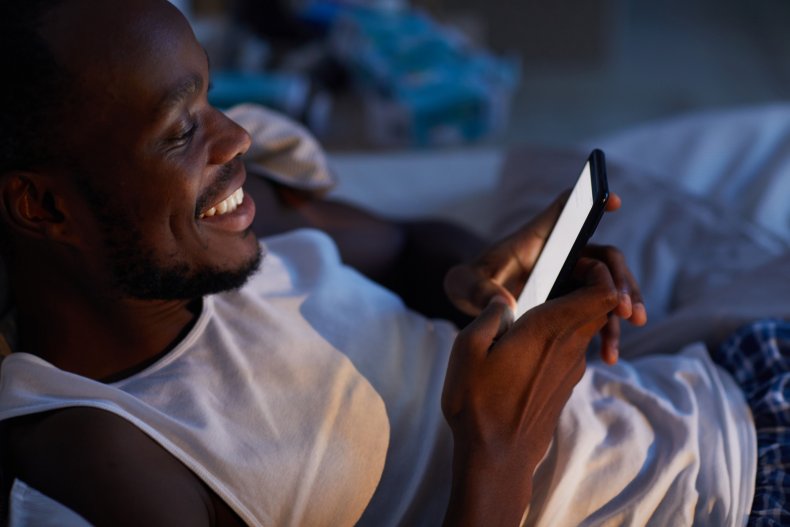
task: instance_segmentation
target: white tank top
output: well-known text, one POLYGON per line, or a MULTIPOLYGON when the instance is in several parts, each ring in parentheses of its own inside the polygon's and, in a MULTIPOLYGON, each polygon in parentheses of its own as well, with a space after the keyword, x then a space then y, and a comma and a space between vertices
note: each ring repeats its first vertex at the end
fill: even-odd
MULTIPOLYGON (((161 360, 137 374, 111 386, 67 373, 30 354, 16 353, 3 360, 0 390, 0 418, 72 406, 99 407, 126 418, 147 433, 200 477, 250 525, 352 525, 359 519, 381 478, 390 439, 389 409, 399 429, 411 429, 425 441, 396 441, 389 452, 410 459, 409 466, 394 466, 389 477, 420 480, 429 468, 441 413, 416 406, 415 402, 433 398, 441 388, 446 354, 430 355, 437 349, 448 350, 455 331, 450 324, 435 324, 405 309, 397 296, 364 280, 354 271, 341 265, 332 241, 317 232, 305 232, 272 240, 261 270, 243 289, 204 298, 202 314, 186 338, 161 360), (379 391, 399 401, 387 410, 379 391), (386 352, 394 346, 410 348, 403 356, 386 352), (423 355, 416 364, 412 356, 423 355)), ((417 500, 406 493, 378 497, 381 508, 406 515, 417 500)))
MULTIPOLYGON (((0 374, 0 419, 69 406, 89 406, 107 409, 131 421, 189 467, 250 525, 440 525, 450 492, 452 439, 439 407, 444 375, 455 330, 449 323, 429 320, 405 308, 398 297, 342 265, 332 240, 317 231, 298 231, 266 240, 269 251, 260 270, 243 289, 205 298, 202 315, 184 341, 157 363, 124 381, 107 386, 57 369, 35 356, 17 352, 4 360, 0 374)), ((552 445, 535 475, 533 501, 526 521, 530 525, 740 525, 748 513, 754 484, 755 440, 749 412, 732 380, 712 363, 702 348, 696 346, 676 356, 649 358, 613 367, 591 365, 563 411, 552 445)), ((18 517, 35 510, 21 501, 36 502, 36 492, 19 484, 16 494, 18 517)), ((33 520, 10 525, 39 525, 33 520)), ((51 506, 40 499, 41 511, 51 506)))

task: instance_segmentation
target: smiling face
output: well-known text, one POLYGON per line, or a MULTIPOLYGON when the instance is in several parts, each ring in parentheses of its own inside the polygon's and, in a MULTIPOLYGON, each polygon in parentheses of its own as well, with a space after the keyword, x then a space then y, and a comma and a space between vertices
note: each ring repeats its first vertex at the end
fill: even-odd
POLYGON ((165 0, 84 0, 55 11, 46 20, 42 30, 57 58, 75 80, 70 113, 72 134, 65 140, 70 159, 67 177, 74 182, 68 217, 80 234, 80 245, 94 271, 110 275, 123 294, 136 298, 176 299, 191 298, 241 285, 260 262, 260 248, 250 228, 255 212, 254 202, 241 191, 246 175, 240 156, 249 148, 249 135, 206 101, 209 78, 207 58, 183 16, 165 0))

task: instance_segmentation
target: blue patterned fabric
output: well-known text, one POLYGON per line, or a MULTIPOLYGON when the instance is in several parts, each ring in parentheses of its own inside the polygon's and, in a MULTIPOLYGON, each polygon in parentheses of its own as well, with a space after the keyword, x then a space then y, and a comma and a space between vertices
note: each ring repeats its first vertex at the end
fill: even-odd
POLYGON ((729 371, 743 390, 754 417, 758 444, 758 456, 755 495, 747 526, 752 527, 777 526, 790 526, 790 322, 778 320, 761 320, 742 328, 723 343, 721 347, 712 354, 715 361, 729 371))

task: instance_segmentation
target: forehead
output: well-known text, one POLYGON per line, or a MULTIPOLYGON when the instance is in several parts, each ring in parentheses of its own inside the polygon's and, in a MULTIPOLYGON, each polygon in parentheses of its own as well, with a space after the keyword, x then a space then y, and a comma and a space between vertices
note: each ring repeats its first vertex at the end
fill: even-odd
POLYGON ((80 0, 65 3, 44 20, 42 30, 57 60, 73 76, 80 101, 92 106, 95 114, 111 112, 113 108, 140 113, 148 117, 200 88, 206 67, 206 57, 187 22, 176 8, 165 0, 80 0))

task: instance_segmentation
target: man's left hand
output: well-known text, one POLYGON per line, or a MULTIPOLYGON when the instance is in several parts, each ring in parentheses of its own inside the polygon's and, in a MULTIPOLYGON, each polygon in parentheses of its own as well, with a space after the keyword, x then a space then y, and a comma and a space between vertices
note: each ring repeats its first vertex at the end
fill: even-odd
MULTIPOLYGON (((473 262, 452 267, 446 275, 444 284, 446 293, 455 306, 466 314, 476 316, 487 306, 493 297, 499 296, 505 299, 512 309, 516 307, 516 298, 521 291, 570 193, 566 192, 561 195, 546 209, 518 231, 495 244, 473 262)), ((621 252, 616 247, 591 245, 583 251, 583 256, 596 259, 605 263, 619 292, 619 303, 610 314, 608 322, 601 331, 601 356, 604 361, 611 364, 616 363, 619 353, 620 320, 627 320, 634 325, 641 326, 647 322, 647 313, 638 284, 628 267, 621 252)), ((605 210, 612 213, 621 207, 621 198, 612 192, 605 210)))

